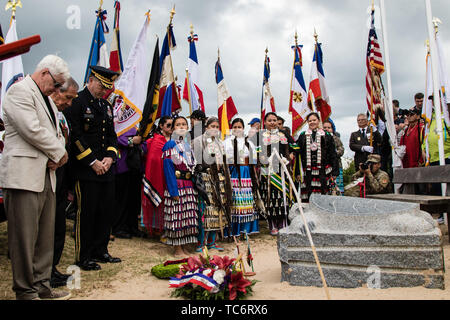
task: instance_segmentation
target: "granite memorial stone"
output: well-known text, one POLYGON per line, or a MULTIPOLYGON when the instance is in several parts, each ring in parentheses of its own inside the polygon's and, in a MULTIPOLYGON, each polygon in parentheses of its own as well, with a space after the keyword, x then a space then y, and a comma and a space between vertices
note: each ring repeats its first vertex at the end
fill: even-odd
MULTIPOLYGON (((444 270, 442 236, 440 229, 429 213, 421 211, 418 204, 356 198, 313 195, 304 211, 324 274, 328 286, 342 288, 368 287, 373 288, 408 287, 422 286, 428 288, 444 289, 444 270)), ((291 222, 290 226, 279 231, 278 239, 278 250, 282 268, 282 280, 298 286, 323 286, 314 258, 299 209, 297 204, 291 208, 289 215, 291 222)))

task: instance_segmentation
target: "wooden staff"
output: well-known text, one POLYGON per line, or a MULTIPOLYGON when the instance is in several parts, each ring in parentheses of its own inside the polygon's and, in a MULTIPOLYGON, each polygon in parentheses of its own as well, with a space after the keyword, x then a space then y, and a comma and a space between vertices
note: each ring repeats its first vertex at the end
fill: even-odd
MULTIPOLYGON (((328 288, 317 254, 315 245, 314 245, 310 230, 301 205, 301 197, 300 197, 298 192, 294 189, 295 195, 297 199, 297 201, 301 215, 310 244, 312 249, 316 264, 318 268, 322 281, 325 292, 328 300, 331 300, 328 288)), ((282 167, 286 172, 288 171, 286 166, 279 154, 277 150, 273 150, 276 152, 272 153, 272 157, 275 156, 278 158, 282 165, 282 167)), ((294 184, 289 174, 288 176, 291 184, 294 184)))

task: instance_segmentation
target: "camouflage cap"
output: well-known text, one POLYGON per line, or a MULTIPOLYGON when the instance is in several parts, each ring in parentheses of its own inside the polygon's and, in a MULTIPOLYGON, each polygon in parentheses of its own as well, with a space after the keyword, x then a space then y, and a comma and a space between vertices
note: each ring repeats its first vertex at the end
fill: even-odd
POLYGON ((381 156, 376 154, 372 154, 368 156, 367 162, 376 163, 381 163, 381 156))

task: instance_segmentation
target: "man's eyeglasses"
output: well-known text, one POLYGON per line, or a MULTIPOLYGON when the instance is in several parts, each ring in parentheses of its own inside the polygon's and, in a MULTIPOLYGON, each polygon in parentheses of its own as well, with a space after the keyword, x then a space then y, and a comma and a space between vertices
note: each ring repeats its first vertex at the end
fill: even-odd
POLYGON ((54 77, 53 76, 49 70, 48 72, 52 79, 54 83, 53 84, 55 89, 61 88, 62 86, 62 84, 56 81, 54 77))

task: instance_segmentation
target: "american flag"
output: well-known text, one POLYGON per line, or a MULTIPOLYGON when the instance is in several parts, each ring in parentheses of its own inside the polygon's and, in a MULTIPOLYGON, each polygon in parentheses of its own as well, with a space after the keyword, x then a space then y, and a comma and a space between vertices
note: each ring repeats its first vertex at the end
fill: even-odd
POLYGON ((379 76, 383 73, 385 69, 382 56, 381 50, 379 45, 375 27, 375 12, 372 8, 371 17, 371 28, 369 34, 368 46, 367 50, 366 61, 367 70, 366 81, 367 95, 366 100, 370 112, 371 106, 381 105, 380 97, 374 92, 372 92, 373 88, 373 77, 379 76))

